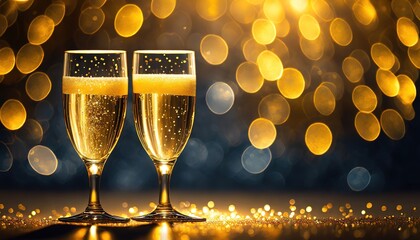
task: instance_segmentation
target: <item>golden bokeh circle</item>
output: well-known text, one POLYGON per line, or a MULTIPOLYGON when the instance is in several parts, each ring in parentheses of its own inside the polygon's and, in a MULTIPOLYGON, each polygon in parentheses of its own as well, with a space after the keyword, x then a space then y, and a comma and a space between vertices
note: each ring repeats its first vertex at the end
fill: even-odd
POLYGON ((308 0, 292 0, 294 1, 290 1, 290 6, 291 6, 293 10, 298 11, 296 12, 301 13, 305 11, 308 5, 308 0))
POLYGON ((363 66, 362 65, 356 58, 352 57, 346 57, 343 61, 342 66, 342 70, 344 74, 349 81, 353 83, 357 83, 358 82, 362 79, 364 72, 363 66))
POLYGON ((381 127, 384 132, 390 139, 395 140, 399 140, 403 138, 405 134, 405 124, 403 119, 399 113, 396 110, 392 109, 387 109, 382 112, 380 119, 381 127))
POLYGON ((7 16, 5 16, 2 14, 0 14, 0 37, 5 33, 8 27, 8 21, 6 17, 7 16))
POLYGON ((202 38, 202 39, 200 43, 200 51, 202 56, 209 64, 214 65, 219 65, 221 64, 227 59, 229 50, 227 44, 223 38, 218 35, 213 34, 209 34, 202 38))
POLYGON ((283 38, 287 36, 290 32, 290 24, 288 20, 286 19, 285 18, 282 22, 278 23, 275 24, 276 28, 276 33, 277 37, 283 38))
POLYGON ((45 15, 40 15, 35 18, 32 21, 29 26, 27 34, 27 38, 29 42, 30 43, 34 45, 39 45, 44 43, 50 38, 53 33, 55 24, 53 20, 49 17, 45 15))
POLYGON ((282 62, 278 56, 271 51, 268 50, 264 50, 258 55, 257 60, 257 64, 261 74, 266 80, 273 81, 277 80, 282 76, 283 72, 283 66, 282 62))
POLYGON ((0 75, 4 75, 10 72, 14 68, 15 64, 15 56, 13 50, 9 47, 4 47, 0 49, 0 75))
POLYGON ((341 18, 335 18, 330 24, 329 32, 331 37, 335 43, 341 46, 348 46, 351 42, 353 38, 353 35, 352 30, 350 26, 345 19, 341 18))
POLYGON ((0 120, 3 125, 8 129, 11 130, 16 130, 22 127, 24 124, 26 120, 27 115, 26 110, 24 106, 19 100, 13 99, 9 99, 4 103, 0 109, 0 120))
POLYGON ((122 7, 118 12, 115 17, 114 23, 114 27, 116 31, 120 36, 125 37, 130 37, 136 34, 140 29, 142 25, 144 20, 142 11, 137 5, 131 4, 127 4, 122 7))
POLYGON ((64 17, 65 13, 65 4, 62 2, 54 2, 47 7, 44 13, 45 13, 45 15, 52 19, 54 21, 54 25, 57 26, 59 24, 60 24, 64 17))
POLYGON ((307 40, 306 38, 302 37, 300 39, 300 48, 304 55, 309 59, 315 61, 320 60, 324 55, 326 44, 322 35, 322 33, 317 39, 313 40, 307 40))
POLYGON ((317 122, 312 124, 307 128, 305 135, 305 143, 309 150, 315 155, 322 155, 326 153, 329 149, 331 146, 333 138, 332 132, 331 131, 327 125, 321 122, 317 122))
POLYGON ((356 130, 360 137, 367 141, 373 141, 377 139, 380 134, 381 128, 379 121, 373 113, 358 112, 355 118, 354 123, 356 130))
POLYGON ((279 94, 272 94, 265 96, 260 102, 258 106, 258 112, 260 117, 270 120, 273 124, 278 125, 280 125, 286 122, 290 115, 290 106, 288 102, 284 97, 279 94))
POLYGON ((226 13, 227 9, 227 0, 199 0, 201 1, 196 1, 196 10, 199 16, 204 19, 208 21, 215 21, 221 17, 226 13))
POLYGON ((419 31, 417 26, 413 21, 408 18, 404 17, 402 17, 397 20, 397 34, 400 40, 405 46, 409 47, 413 46, 418 43, 419 37, 419 31))
POLYGON ((263 4, 263 11, 266 18, 274 22, 278 23, 282 22, 285 18, 285 13, 284 8, 280 0, 265 0, 263 4))
POLYGON ((333 19, 335 16, 334 10, 333 9, 328 2, 329 1, 321 0, 311 0, 311 7, 318 17, 327 22, 333 20, 333 19))
POLYGON ((229 44, 227 45, 233 46, 237 44, 242 38, 244 33, 241 27, 238 23, 234 21, 231 21, 224 24, 221 33, 221 37, 229 44))
POLYGON ((263 118, 256 118, 250 125, 248 131, 248 137, 252 145, 256 148, 260 149, 264 149, 270 147, 274 142, 276 138, 277 132, 275 126, 270 120, 263 118))
POLYGON ((375 92, 368 86, 364 85, 357 85, 353 90, 352 95, 352 99, 353 103, 357 109, 361 112, 366 113, 370 113, 374 111, 376 107, 378 102, 377 99, 375 92))
POLYGON ((259 69, 257 65, 257 64, 250 62, 242 62, 238 67, 236 71, 236 80, 241 89, 248 93, 254 93, 260 90, 263 85, 264 81, 264 79, 260 73, 259 69))
POLYGON ((82 11, 79 16, 79 20, 78 24, 81 31, 86 34, 91 35, 95 33, 101 28, 104 23, 105 19, 105 15, 102 9, 100 8, 92 7, 88 7, 82 11))
POLYGON ((246 41, 245 42, 242 47, 242 51, 245 58, 248 61, 256 63, 258 58, 259 54, 265 50, 267 50, 266 46, 258 43, 252 38, 251 38, 246 41))
POLYGON ((51 90, 52 84, 48 75, 42 72, 33 72, 28 78, 25 85, 25 89, 27 94, 32 100, 36 101, 40 101, 47 97, 49 93, 51 90))
POLYGON ((385 70, 389 70, 393 67, 395 62, 395 58, 393 54, 389 48, 384 44, 379 42, 375 43, 371 46, 371 57, 372 59, 378 67, 385 70))
POLYGON ((305 80, 302 74, 298 69, 294 68, 285 68, 281 77, 277 82, 277 86, 281 94, 286 98, 291 99, 295 99, 301 96, 305 88, 305 80))
POLYGON ((253 37, 257 43, 265 45, 272 43, 276 37, 276 28, 273 22, 267 19, 258 19, 253 22, 252 27, 252 33, 253 37))
POLYGON ((377 17, 377 13, 375 8, 369 0, 355 0, 353 5, 352 6, 352 10, 354 15, 358 22, 362 24, 363 25, 367 26, 371 24, 375 21, 377 17))
POLYGON ((320 26, 318 22, 312 15, 308 14, 305 14, 301 15, 298 21, 298 24, 300 32, 305 39, 310 40, 314 40, 318 38, 321 32, 320 26))
POLYGON ((369 55, 363 50, 361 49, 356 49, 351 52, 350 56, 358 60, 361 65, 362 65, 364 72, 365 72, 370 69, 371 63, 369 55))
POLYGON ((408 49, 408 55, 411 62, 417 69, 420 69, 420 41, 417 41, 419 42, 415 45, 409 48, 408 49))
POLYGON ((401 74, 397 76, 397 77, 400 86, 399 90, 398 97, 404 105, 405 104, 412 104, 414 101, 416 97, 416 88, 415 84, 412 80, 411 78, 406 75, 402 74, 401 74))
POLYGON ((329 116, 330 115, 334 112, 336 105, 335 97, 329 87, 323 84, 320 84, 316 89, 314 93, 313 99, 315 108, 316 108, 319 113, 325 116, 329 116))
POLYGON ((174 10, 176 6, 176 0, 152 0, 151 3, 151 11, 157 18, 164 19, 170 16, 174 10))
POLYGON ((382 92, 387 96, 389 97, 393 97, 397 96, 400 88, 398 79, 397 78, 391 71, 386 70, 378 69, 376 75, 376 80, 377 84, 382 92))
POLYGON ((20 72, 24 74, 28 74, 36 70, 41 64, 43 60, 44 56, 44 52, 41 46, 39 45, 33 45, 29 43, 28 43, 21 47, 16 56, 16 66, 20 72))
POLYGON ((35 0, 23 0, 17 1, 19 0, 15 1, 17 0, 13 1, 16 3, 16 7, 19 11, 23 12, 29 9, 32 5, 34 1, 35 0))
POLYGON ((257 12, 256 7, 247 1, 239 0, 233 0, 230 5, 230 10, 229 8, 230 13, 234 19, 240 23, 244 24, 248 24, 254 21, 257 15, 257 12))

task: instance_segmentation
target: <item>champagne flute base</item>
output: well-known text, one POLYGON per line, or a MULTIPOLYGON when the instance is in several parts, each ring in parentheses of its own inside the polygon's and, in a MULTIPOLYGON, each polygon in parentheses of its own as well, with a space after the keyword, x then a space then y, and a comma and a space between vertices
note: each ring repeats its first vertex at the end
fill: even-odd
POLYGON ((130 221, 130 219, 116 216, 114 216, 105 212, 93 212, 85 211, 85 212, 72 216, 68 217, 64 217, 57 219, 60 221, 70 223, 85 223, 89 224, 108 223, 126 223, 130 221))
POLYGON ((201 218, 194 216, 189 216, 181 213, 173 209, 169 210, 159 211, 155 209, 154 211, 148 214, 130 218, 136 221, 145 222, 203 222, 207 220, 205 218, 201 218))

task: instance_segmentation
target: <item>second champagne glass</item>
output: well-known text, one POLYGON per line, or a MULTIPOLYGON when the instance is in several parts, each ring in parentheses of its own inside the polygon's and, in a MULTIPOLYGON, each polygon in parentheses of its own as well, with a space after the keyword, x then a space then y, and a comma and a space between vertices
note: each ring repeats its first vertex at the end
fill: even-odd
POLYGON ((65 52, 63 80, 63 103, 66 128, 71 141, 75 149, 84 162, 88 172, 90 191, 89 202, 85 211, 75 216, 60 218, 58 219, 64 222, 87 223, 91 224, 100 223, 117 223, 128 222, 129 219, 110 215, 104 211, 100 203, 99 194, 99 188, 100 178, 106 161, 119 139, 126 113, 128 89, 128 83, 125 51, 109 50, 74 50, 65 52))
POLYGON ((133 217, 134 220, 154 222, 161 221, 175 222, 196 221, 205 221, 205 219, 182 214, 173 209, 169 197, 169 184, 173 166, 187 143, 193 126, 196 97, 196 83, 194 51, 164 51, 139 50, 134 52, 133 65, 133 111, 136 130, 142 145, 153 161, 158 174, 160 188, 159 195, 159 203, 154 211, 144 216, 133 217))

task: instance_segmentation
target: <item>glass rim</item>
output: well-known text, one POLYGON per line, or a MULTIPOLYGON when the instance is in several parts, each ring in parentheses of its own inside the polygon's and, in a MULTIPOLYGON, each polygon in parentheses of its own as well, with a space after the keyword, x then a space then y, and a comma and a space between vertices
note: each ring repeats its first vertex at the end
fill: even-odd
POLYGON ((139 53, 156 54, 194 54, 194 51, 192 50, 136 50, 135 49, 134 54, 139 53))
POLYGON ((126 51, 124 50, 65 50, 65 53, 72 54, 117 54, 126 53, 126 51))

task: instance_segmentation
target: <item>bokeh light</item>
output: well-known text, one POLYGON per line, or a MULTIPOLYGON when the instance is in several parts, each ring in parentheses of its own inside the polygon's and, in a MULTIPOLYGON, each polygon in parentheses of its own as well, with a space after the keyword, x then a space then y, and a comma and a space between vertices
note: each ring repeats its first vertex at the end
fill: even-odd
POLYGON ((241 0, 233 0, 230 5, 230 6, 229 10, 233 18, 240 23, 244 24, 248 24, 255 20, 256 16, 257 16, 257 12, 256 8, 252 4, 247 1, 241 0))
POLYGON ((290 110, 291 112, 290 106, 288 102, 284 97, 279 94, 272 94, 265 96, 260 102, 258 108, 258 112, 260 117, 265 118, 271 121, 273 124, 278 125, 282 124, 287 121, 290 115, 290 110))
POLYGON ((257 60, 258 67, 262 76, 267 80, 272 81, 278 80, 282 75, 283 73, 283 65, 281 59, 275 54, 271 51, 267 50, 264 50, 258 55, 257 60))
POLYGON ((151 3, 151 12, 157 17, 161 19, 164 19, 171 15, 174 10, 176 6, 177 1, 175 0, 152 0, 151 3))
POLYGON ((358 110, 365 113, 370 113, 374 111, 377 105, 377 99, 376 95, 372 89, 368 86, 364 85, 357 85, 353 90, 352 95, 352 99, 353 103, 358 110))
POLYGON ((35 72, 30 75, 27 80, 25 85, 25 89, 27 94, 32 100, 36 101, 40 101, 47 97, 52 87, 52 84, 48 75, 42 72, 35 72))
POLYGON ((91 35, 97 32, 101 28, 104 23, 105 19, 105 15, 102 9, 101 8, 91 7, 87 7, 87 8, 83 10, 80 14, 79 19, 79 27, 83 33, 90 35, 91 35))
POLYGON ((300 16, 298 23, 300 32, 305 39, 310 40, 314 40, 318 38, 320 34, 321 31, 320 26, 317 20, 312 16, 308 14, 304 14, 300 16))
POLYGON ((334 112, 336 104, 335 97, 330 88, 326 86, 328 85, 320 84, 316 89, 314 93, 314 100, 313 98, 315 108, 317 109, 319 113, 325 116, 329 116, 330 115, 334 112))
POLYGON ((26 120, 27 115, 26 110, 24 106, 19 100, 13 99, 9 99, 4 103, 0 109, 0 120, 1 122, 7 129, 12 130, 16 130, 22 127, 26 120))
POLYGON ((311 7, 318 17, 327 22, 331 21, 335 16, 334 10, 328 2, 329 1, 323 0, 311 0, 311 7))
POLYGON ((38 145, 33 147, 33 148, 29 150, 27 158, 29 163, 33 170, 37 172, 39 174, 47 176, 53 174, 56 170, 58 165, 58 161, 53 151, 49 148, 45 146, 39 145, 38 145))
POLYGON ((244 169, 248 172, 252 174, 258 174, 263 172, 267 168, 271 161, 272 156, 271 152, 269 148, 261 149, 255 148, 254 146, 250 146, 245 149, 245 150, 242 155, 241 160, 242 165, 244 169))
POLYGON ((33 119, 27 119, 25 123, 17 132, 17 136, 21 139, 25 141, 25 143, 33 145, 39 144, 42 141, 44 132, 42 127, 40 123, 37 121, 33 119))
POLYGON ((408 18, 404 17, 402 17, 397 20, 397 33, 400 40, 405 46, 409 47, 413 46, 418 43, 419 37, 419 31, 417 25, 412 21, 408 18))
POLYGON ((250 125, 248 131, 248 137, 252 145, 256 148, 260 149, 264 149, 269 147, 273 144, 275 140, 277 135, 277 131, 274 125, 270 120, 263 118, 256 118, 250 125))
POLYGON ((246 60, 252 62, 257 63, 257 59, 261 52, 268 49, 264 45, 257 43, 253 38, 249 38, 243 45, 242 50, 244 56, 246 60))
POLYGON ((390 139, 395 140, 399 140, 403 138, 405 134, 405 124, 403 119, 399 113, 396 110, 392 109, 385 109, 381 114, 380 121, 382 129, 384 132, 390 139))
POLYGON ((10 72, 14 68, 15 64, 15 56, 13 50, 9 47, 4 47, 0 49, 0 75, 4 75, 10 72))
POLYGON ((374 43, 371 47, 371 56, 376 65, 380 68, 384 70, 389 70, 393 67, 395 62, 395 58, 393 54, 389 48, 385 45, 382 43, 374 43))
POLYGON ((375 21, 377 17, 377 13, 375 8, 370 1, 371 0, 355 0, 352 7, 353 13, 358 22, 362 24, 363 25, 367 26, 371 24, 375 21))
POLYGON ((11 152, 7 145, 2 142, 0 142, 0 172, 6 172, 10 170, 13 164, 13 157, 11 152))
POLYGON ((65 4, 62 2, 58 1, 50 4, 45 10, 45 15, 49 17, 49 18, 53 20, 55 26, 57 26, 59 24, 60 24, 64 17, 65 13, 65 4))
POLYGON ((393 97, 397 96, 400 88, 398 78, 390 71, 386 70, 378 69, 376 75, 376 80, 377 84, 381 90, 385 95, 389 97, 393 97))
POLYGON ((8 27, 8 21, 6 17, 2 14, 0 14, 0 37, 5 33, 8 27))
POLYGON ((355 83, 359 82, 362 78, 364 73, 364 70, 362 65, 356 58, 349 56, 351 57, 347 57, 343 60, 342 67, 343 72, 346 77, 350 82, 355 83))
POLYGON ((291 3, 290 4, 292 8, 296 11, 300 13, 301 12, 302 12, 306 9, 308 4, 308 0, 293 0, 289 2, 291 3))
POLYGON ((248 93, 254 93, 261 89, 263 85, 264 81, 264 79, 260 73, 259 70, 258 66, 254 63, 250 62, 242 62, 238 67, 236 71, 236 80, 241 89, 248 93))
POLYGON ((21 47, 16 56, 16 66, 20 72, 24 74, 28 74, 36 70, 41 64, 44 57, 44 52, 42 47, 38 45, 33 45, 29 43, 28 43, 21 47))
POLYGON ((412 47, 408 48, 408 55, 411 62, 417 69, 420 69, 420 41, 418 41, 418 43, 412 47))
POLYGON ((241 27, 238 23, 232 20, 233 21, 230 21, 225 24, 224 25, 221 32, 221 37, 227 42, 229 46, 233 46, 237 44, 241 39, 243 36, 244 32, 241 27))
POLYGON ((350 26, 345 19, 340 18, 336 18, 331 22, 330 27, 330 33, 331 37, 334 41, 336 43, 341 46, 346 46, 350 44, 353 38, 353 35, 352 30, 350 26))
POLYGON ((224 39, 221 37, 217 35, 213 34, 209 34, 204 37, 201 41, 200 46, 200 51, 202 56, 209 64, 214 65, 219 65, 223 63, 226 59, 228 56, 228 46, 224 39))
POLYGON ((361 191, 365 189, 369 184, 371 180, 371 176, 369 172, 366 168, 362 167, 356 167, 349 171, 349 172, 347 176, 347 183, 350 188, 354 191, 361 191))
POLYGON ((354 123, 356 130, 360 137, 367 141, 373 141, 377 139, 380 133, 381 129, 379 121, 373 113, 358 112, 355 118, 354 123))
POLYGON ((305 38, 301 37, 299 42, 301 51, 305 56, 307 58, 314 61, 320 60, 324 55, 325 51, 326 43, 324 42, 324 38, 322 34, 316 39, 314 40, 308 40, 305 38))
POLYGON ((273 42, 276 36, 276 28, 273 22, 267 19, 258 19, 253 22, 252 27, 252 33, 253 37, 257 43, 265 45, 269 44, 273 42))
POLYGON ((196 10, 199 16, 204 19, 208 21, 215 21, 221 17, 226 13, 227 9, 227 0, 202 0, 200 1, 196 1, 196 10))
POLYGON ((118 12, 115 17, 114 23, 114 27, 116 31, 120 36, 125 37, 130 37, 136 34, 140 29, 143 23, 143 15, 142 11, 137 5, 131 4, 127 4, 122 7, 118 12))
POLYGON ((280 0, 266 0, 264 1, 263 10, 264 14, 267 18, 268 19, 274 22, 278 23, 282 22, 285 18, 285 13, 284 8, 280 0))
POLYGON ((329 149, 332 143, 333 137, 332 133, 328 126, 326 124, 319 122, 318 122, 311 124, 307 129, 305 135, 305 141, 306 145, 311 152, 315 155, 321 155, 327 152, 329 149))
POLYGON ((283 72, 281 77, 277 82, 277 86, 281 94, 286 98, 291 99, 295 99, 301 96, 305 88, 305 80, 301 72, 298 70, 294 68, 286 68, 283 72))
POLYGON ((206 102, 208 107, 213 113, 218 114, 224 114, 230 110, 234 103, 235 96, 233 91, 231 87, 227 84, 223 82, 216 82, 209 87, 206 94, 206 102))
POLYGON ((40 15, 33 19, 33 20, 29 25, 27 37, 29 42, 30 43, 34 45, 39 45, 44 43, 50 38, 53 33, 55 24, 53 20, 47 16, 45 15, 40 15))
POLYGON ((415 84, 412 80, 411 78, 406 75, 402 74, 401 74, 397 76, 400 88, 399 89, 398 98, 400 99, 403 104, 409 104, 413 103, 416 97, 416 88, 415 84))

